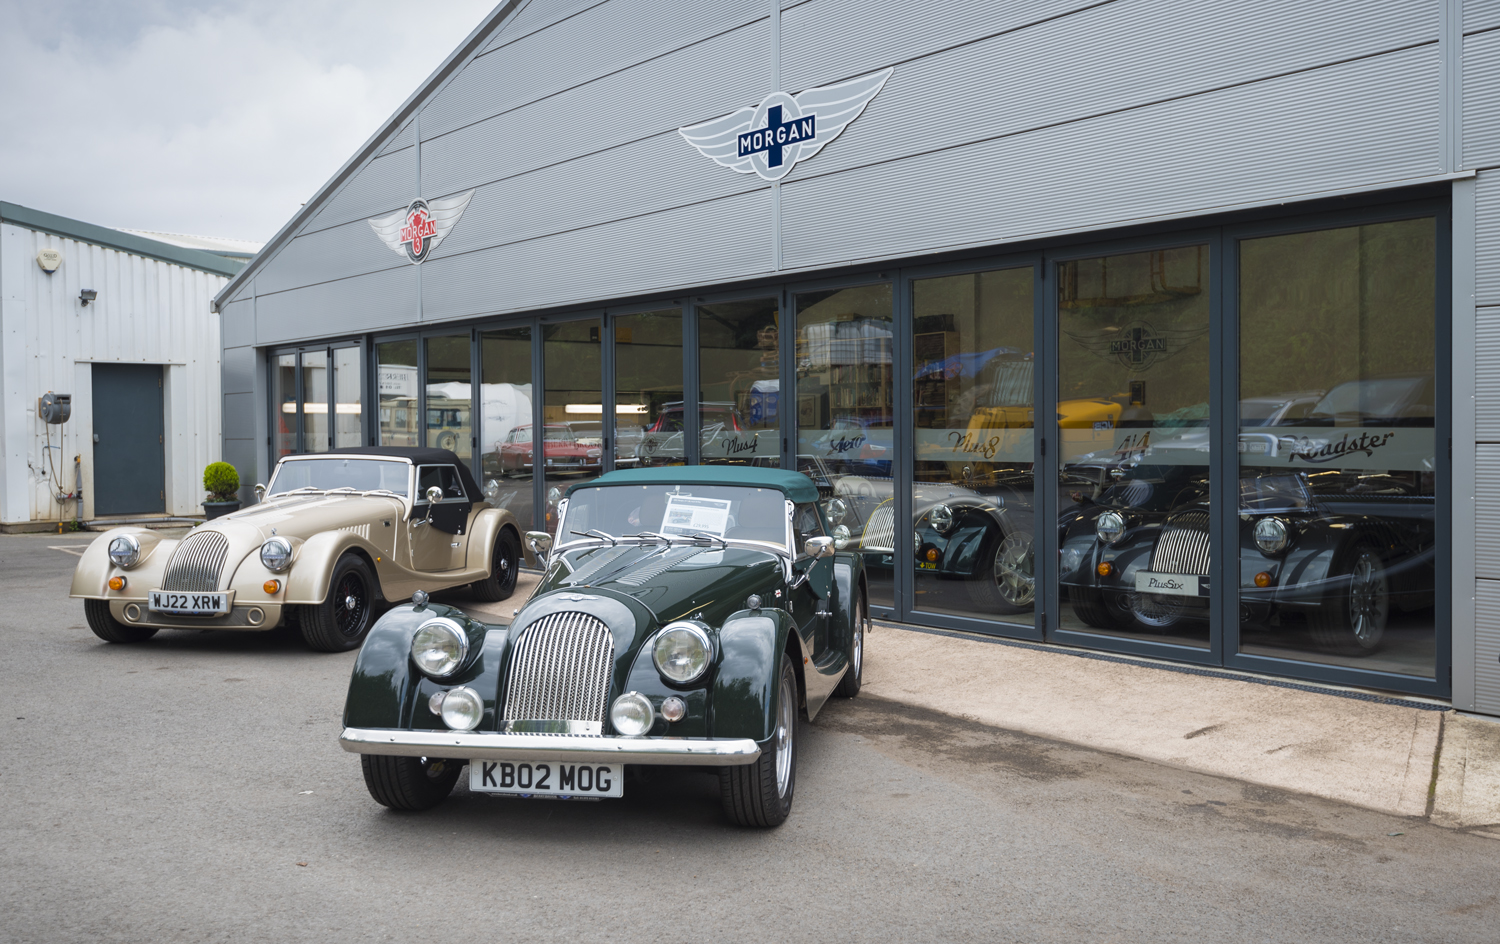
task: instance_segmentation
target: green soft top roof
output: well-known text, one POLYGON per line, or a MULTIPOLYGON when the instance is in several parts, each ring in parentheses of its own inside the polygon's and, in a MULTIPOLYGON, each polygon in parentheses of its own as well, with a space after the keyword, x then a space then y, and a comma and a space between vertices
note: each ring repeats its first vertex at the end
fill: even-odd
POLYGON ((581 487, 662 484, 738 486, 773 488, 781 491, 793 502, 814 502, 819 499, 817 488, 807 476, 801 473, 775 469, 741 466, 713 465, 695 465, 691 466, 668 466, 640 469, 619 470, 607 473, 594 480, 573 485, 568 490, 568 494, 581 487))

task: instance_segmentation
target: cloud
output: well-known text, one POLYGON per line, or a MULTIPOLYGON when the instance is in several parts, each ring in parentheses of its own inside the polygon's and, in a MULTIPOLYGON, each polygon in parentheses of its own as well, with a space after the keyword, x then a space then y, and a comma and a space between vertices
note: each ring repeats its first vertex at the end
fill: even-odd
POLYGON ((254 4, 63 1, 45 4, 0 0, 0 56, 8 75, 27 77, 0 99, 0 199, 103 225, 261 240, 275 233, 493 9, 493 0, 446 0, 442 2, 279 0, 254 4))

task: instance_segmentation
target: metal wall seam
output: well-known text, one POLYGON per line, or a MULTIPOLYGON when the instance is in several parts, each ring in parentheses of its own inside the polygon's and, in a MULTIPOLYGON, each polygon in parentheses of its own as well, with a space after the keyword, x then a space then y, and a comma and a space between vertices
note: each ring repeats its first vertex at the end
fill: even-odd
POLYGON ((1462 0, 1462 27, 1465 34, 1500 27, 1500 4, 1492 0, 1462 0))
MULTIPOLYGON (((407 204, 411 198, 402 196, 407 193, 417 156, 415 147, 376 157, 355 173, 299 232, 298 237, 382 213, 391 212, 407 204)), ((278 261, 280 253, 290 246, 289 242, 278 250, 271 263, 278 261)))
POLYGON ((404 254, 398 256, 379 238, 364 218, 328 229, 309 232, 292 239, 257 275, 260 291, 269 294, 410 265, 404 254))

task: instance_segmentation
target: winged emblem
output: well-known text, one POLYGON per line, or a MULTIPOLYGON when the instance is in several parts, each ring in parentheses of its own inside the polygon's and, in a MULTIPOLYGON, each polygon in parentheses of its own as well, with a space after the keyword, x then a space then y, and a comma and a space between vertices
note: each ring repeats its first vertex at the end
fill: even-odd
POLYGON ((893 72, 893 67, 839 83, 805 90, 795 97, 779 90, 766 96, 758 106, 747 106, 721 118, 677 129, 684 139, 712 160, 739 173, 756 173, 766 180, 778 180, 787 175, 798 162, 810 159, 841 134, 879 92, 893 72))
POLYGON ((1130 371, 1145 371, 1159 361, 1171 358, 1193 341, 1208 333, 1208 325, 1158 329, 1143 320, 1116 328, 1112 326, 1100 333, 1084 334, 1065 333, 1075 342, 1100 358, 1116 360, 1130 371))
POLYGON ((413 201, 407 208, 388 215, 366 220, 378 237, 393 251, 415 264, 423 262, 454 227, 476 191, 471 190, 464 193, 430 201, 420 198, 413 201))

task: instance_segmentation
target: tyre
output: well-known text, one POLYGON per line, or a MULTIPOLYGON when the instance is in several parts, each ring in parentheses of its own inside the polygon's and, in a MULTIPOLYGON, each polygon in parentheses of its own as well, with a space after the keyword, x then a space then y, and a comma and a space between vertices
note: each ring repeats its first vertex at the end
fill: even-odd
POLYGON ((501 530, 493 545, 490 576, 470 585, 472 595, 479 600, 493 602, 505 600, 513 594, 517 580, 521 552, 519 538, 513 530, 507 527, 501 530))
POLYGON ((1079 587, 1068 587, 1069 600, 1076 617, 1086 625, 1097 629, 1119 629, 1131 622, 1127 611, 1122 610, 1120 604, 1109 599, 1105 592, 1093 588, 1079 587))
POLYGON ((786 820, 791 808, 795 786, 796 738, 799 716, 796 679, 791 658, 783 653, 777 689, 776 726, 768 748, 753 764, 721 768, 719 773, 722 806, 727 817, 740 826, 777 827, 786 820))
POLYGON ((1349 577, 1348 591, 1339 596, 1326 598, 1320 606, 1308 613, 1308 625, 1313 641, 1320 647, 1333 652, 1356 655, 1373 652, 1381 644, 1390 610, 1389 581, 1377 550, 1368 544, 1357 544, 1335 564, 1331 577, 1349 577))
POLYGON ((862 688, 862 674, 863 648, 869 621, 865 593, 861 590, 855 604, 853 634, 849 656, 849 668, 845 673, 835 690, 837 696, 847 698, 855 697, 862 688))
POLYGON ((418 811, 432 808, 449 796, 463 768, 463 762, 438 758, 426 758, 361 754, 361 766, 366 786, 373 799, 382 805, 395 810, 418 811))
POLYGON ((991 566, 977 574, 975 578, 966 582, 972 601, 985 612, 1006 615, 1013 615, 1031 611, 1035 606, 1034 537, 1028 532, 1018 530, 1001 536, 990 559, 991 566))
POLYGON ((119 622, 112 616, 108 600, 85 599, 84 604, 86 620, 93 633, 101 639, 113 643, 131 643, 144 641, 155 635, 159 629, 154 627, 136 626, 119 622))
POLYGON ((373 622, 375 583, 369 567, 363 559, 353 553, 346 553, 336 563, 325 600, 321 604, 300 606, 301 633, 306 644, 314 650, 329 652, 348 651, 359 647, 373 622))
POLYGON ((458 441, 457 434, 450 430, 443 430, 436 438, 436 448, 452 451, 456 448, 458 441))

